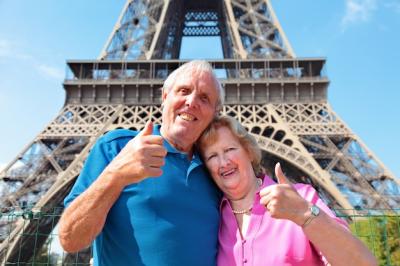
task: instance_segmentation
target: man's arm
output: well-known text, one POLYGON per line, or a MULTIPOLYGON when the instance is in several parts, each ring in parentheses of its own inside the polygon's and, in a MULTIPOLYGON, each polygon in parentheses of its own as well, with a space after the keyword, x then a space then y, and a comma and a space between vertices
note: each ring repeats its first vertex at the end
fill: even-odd
MULTIPOLYGON (((167 152, 162 145, 163 140, 161 136, 152 136, 152 125, 150 121, 141 132, 124 147, 121 151, 101 173, 97 179, 80 195, 74 199, 64 212, 59 223, 59 236, 61 244, 67 252, 75 252, 87 247, 102 230, 108 213, 111 208, 121 193, 125 186, 138 182, 150 176, 154 177, 162 175, 161 167, 164 163, 164 158, 167 152)), ((90 165, 85 165, 86 168, 90 168, 90 165)))
POLYGON ((116 177, 106 171, 104 171, 94 183, 83 193, 76 198, 65 210, 59 222, 59 236, 60 242, 65 251, 70 252, 76 252, 90 245, 93 240, 101 231, 103 227, 108 213, 110 209, 119 196, 124 187, 123 183, 118 181, 116 177))

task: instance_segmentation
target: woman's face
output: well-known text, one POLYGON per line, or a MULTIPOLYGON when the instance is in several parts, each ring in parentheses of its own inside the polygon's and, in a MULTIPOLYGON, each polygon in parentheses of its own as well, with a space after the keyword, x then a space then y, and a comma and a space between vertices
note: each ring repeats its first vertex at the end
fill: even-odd
POLYGON ((250 157, 248 153, 235 136, 231 132, 229 128, 225 127, 222 127, 217 130, 217 139, 215 143, 202 148, 202 153, 205 163, 211 174, 213 179, 220 189, 224 192, 225 196, 229 199, 235 200, 243 198, 246 194, 250 192, 255 176, 252 166, 250 157))

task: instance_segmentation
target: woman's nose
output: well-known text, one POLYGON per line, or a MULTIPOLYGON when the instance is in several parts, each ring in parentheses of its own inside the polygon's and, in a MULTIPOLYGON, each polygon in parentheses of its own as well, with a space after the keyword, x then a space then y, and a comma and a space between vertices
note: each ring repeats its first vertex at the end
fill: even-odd
POLYGON ((221 167, 225 167, 230 165, 230 160, 226 155, 222 155, 220 159, 220 163, 221 167))

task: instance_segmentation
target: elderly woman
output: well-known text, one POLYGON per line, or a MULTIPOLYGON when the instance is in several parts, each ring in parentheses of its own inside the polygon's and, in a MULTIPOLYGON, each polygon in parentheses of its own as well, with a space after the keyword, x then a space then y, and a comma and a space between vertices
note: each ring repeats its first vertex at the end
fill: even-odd
POLYGON ((198 141, 198 145, 204 161, 213 179, 224 194, 220 207, 221 215, 221 220, 219 232, 219 244, 218 265, 224 266, 235 265, 253 265, 257 266, 268 265, 377 265, 376 260, 364 245, 348 231, 346 223, 335 216, 331 210, 322 202, 317 193, 310 185, 300 184, 291 184, 284 175, 278 162, 275 169, 278 183, 274 182, 270 177, 261 174, 261 151, 253 137, 235 120, 229 117, 219 117, 209 126, 198 141))

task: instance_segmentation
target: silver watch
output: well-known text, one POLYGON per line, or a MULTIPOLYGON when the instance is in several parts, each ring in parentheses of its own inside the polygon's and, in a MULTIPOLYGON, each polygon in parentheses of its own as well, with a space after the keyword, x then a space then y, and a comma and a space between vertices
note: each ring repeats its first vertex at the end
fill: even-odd
POLYGON ((318 206, 314 205, 312 205, 309 209, 311 214, 310 215, 306 220, 302 226, 303 228, 309 224, 312 220, 320 214, 320 208, 318 206))

